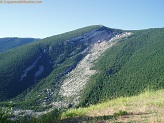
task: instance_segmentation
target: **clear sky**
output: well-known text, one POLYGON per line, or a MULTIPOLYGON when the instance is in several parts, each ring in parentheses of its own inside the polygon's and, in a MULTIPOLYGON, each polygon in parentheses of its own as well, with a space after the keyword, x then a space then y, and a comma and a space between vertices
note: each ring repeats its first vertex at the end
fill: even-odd
POLYGON ((109 27, 129 30, 134 29, 159 28, 164 27, 164 0, 42 0, 42 4, 0 4, 0 37, 26 37, 43 38, 73 30, 79 28, 90 25, 100 24, 109 27))

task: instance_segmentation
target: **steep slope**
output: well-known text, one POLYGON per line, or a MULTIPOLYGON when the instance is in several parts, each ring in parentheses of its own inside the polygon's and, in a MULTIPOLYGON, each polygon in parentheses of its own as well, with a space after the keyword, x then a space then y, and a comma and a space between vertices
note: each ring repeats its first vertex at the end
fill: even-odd
POLYGON ((29 43, 35 41, 39 40, 40 39, 30 38, 0 38, 0 52, 3 52, 16 47, 19 46, 29 43))
POLYGON ((91 48, 93 44, 99 41, 100 42, 103 40, 109 40, 116 35, 122 33, 122 31, 108 28, 103 26, 91 26, 83 28, 74 31, 55 36, 50 37, 43 39, 38 42, 30 43, 1 54, 0 57, 0 70, 1 68, 0 75, 0 96, 2 100, 10 99, 19 95, 15 100, 17 102, 15 105, 26 107, 34 105, 43 106, 57 101, 61 97, 58 93, 64 79, 65 75, 72 71, 83 58, 89 53, 91 48), (23 100, 26 99, 26 101, 23 100))
MULTIPOLYGON (((86 33, 62 42, 60 42, 60 45, 56 45, 54 49, 58 52, 58 56, 56 56, 55 64, 54 64, 52 72, 45 78, 40 81, 31 89, 29 89, 22 94, 17 97, 14 101, 18 102, 18 105, 23 107, 22 108, 32 107, 33 106, 35 110, 40 111, 44 110, 53 106, 58 108, 63 107, 71 106, 75 104, 78 100, 78 96, 82 94, 78 91, 74 93, 69 96, 65 96, 62 91, 68 91, 65 89, 71 90, 72 88, 76 90, 78 90, 73 86, 68 86, 68 88, 63 88, 63 87, 67 82, 68 81, 64 79, 68 79, 69 73, 72 73, 72 71, 76 71, 81 64, 85 60, 88 56, 88 54, 94 54, 92 53, 91 53, 95 44, 101 44, 105 43, 110 45, 103 50, 102 49, 103 52, 112 44, 108 43, 112 40, 109 40, 119 35, 125 35, 122 37, 127 37, 129 33, 124 33, 123 31, 119 30, 111 29, 106 27, 100 26, 99 28, 95 30, 95 29, 86 33), (23 103, 19 103, 21 99, 23 103), (68 53, 64 55, 63 52, 68 53), (67 48, 63 48, 63 44, 65 47, 67 48)), ((84 81, 79 84, 80 88, 80 90, 83 90, 84 86, 85 85, 87 81, 84 81)), ((72 80, 71 85, 77 84, 74 80, 73 82, 72 80)), ((101 56, 101 51, 100 54, 96 54, 101 56)), ((82 72, 87 72, 83 70, 82 72)), ((89 66, 88 69, 90 68, 89 66)))
MULTIPOLYGON (((4 53, 0 53, 0 100, 2 101, 11 99, 14 103, 14 107, 25 109, 32 109, 30 110, 23 110, 15 111, 15 114, 22 114, 22 112, 26 114, 33 114, 38 115, 49 112, 55 108, 59 109, 63 107, 69 108, 76 105, 83 106, 97 103, 107 99, 116 98, 120 96, 129 96, 138 94, 148 89, 159 89, 164 88, 164 59, 163 55, 164 51, 163 47, 164 45, 164 29, 151 29, 135 31, 127 31, 112 29, 102 26, 90 26, 62 34, 46 38, 39 41, 27 44, 4 53), (32 110, 38 111, 35 114, 32 110)), ((1 105, 5 105, 7 104, 2 102, 1 105)))
POLYGON ((77 97, 82 94, 79 93, 82 92, 86 84, 92 75, 96 74, 96 70, 92 70, 93 64, 107 49, 115 45, 122 39, 127 37, 131 35, 131 33, 130 32, 126 32, 124 33, 123 33, 116 35, 112 38, 100 40, 97 41, 99 42, 94 43, 90 49, 90 51, 80 62, 73 71, 72 71, 68 74, 67 75, 65 80, 64 80, 60 90, 59 94, 68 98, 73 97, 75 95, 77 97))
POLYGON ((152 29, 137 31, 132 31, 132 35, 127 39, 123 40, 117 45, 107 50, 107 51, 95 64, 94 68, 92 69, 98 71, 97 74, 93 75, 89 81, 90 81, 81 99, 81 105, 85 105, 94 104, 102 101, 107 99, 114 98, 121 96, 126 96, 135 95, 141 93, 146 90, 151 89, 159 89, 164 88, 164 46, 164 29, 162 28, 160 29, 152 29))
MULTIPOLYGON (((72 59, 77 59, 75 58, 80 55, 76 54, 81 51, 86 47, 80 42, 70 42, 67 40, 77 37, 86 33, 89 32, 93 33, 96 29, 100 28, 100 26, 91 26, 63 34, 46 38, 37 42, 30 43, 22 46, 0 54, 0 96, 1 100, 13 98, 29 87, 34 84, 41 79, 46 77, 51 73, 53 69, 57 68, 61 64, 69 57, 72 59), (70 54, 75 50, 75 54, 70 54)), ((67 67, 71 64, 73 65, 72 61, 67 67)), ((66 69, 66 67, 62 69, 66 69)))

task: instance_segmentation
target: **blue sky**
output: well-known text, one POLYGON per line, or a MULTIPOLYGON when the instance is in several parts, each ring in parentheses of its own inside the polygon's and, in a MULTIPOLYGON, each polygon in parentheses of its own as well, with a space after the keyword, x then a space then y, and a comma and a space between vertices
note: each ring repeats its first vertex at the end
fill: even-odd
POLYGON ((42 4, 0 4, 0 37, 26 37, 43 38, 73 30, 79 28, 90 25, 101 24, 108 27, 115 28, 124 29, 129 30, 134 29, 159 28, 164 27, 164 0, 42 0, 42 4))

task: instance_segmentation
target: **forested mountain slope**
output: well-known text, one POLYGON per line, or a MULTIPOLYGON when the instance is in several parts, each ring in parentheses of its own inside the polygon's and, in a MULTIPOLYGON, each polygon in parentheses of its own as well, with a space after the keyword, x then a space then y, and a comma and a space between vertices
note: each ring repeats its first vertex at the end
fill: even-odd
MULTIPOLYGON (((81 30, 72 32, 44 39, 38 42, 30 43, 26 45, 22 46, 1 54, 0 57, 0 70, 1 68, 0 75, 0 85, 1 89, 0 94, 1 100, 6 99, 12 98, 19 94, 40 79, 40 76, 41 72, 43 76, 41 78, 48 76, 49 73, 52 72, 54 66, 54 62, 61 63, 67 58, 64 55, 66 55, 72 51, 71 47, 69 47, 68 49, 69 44, 71 46, 71 43, 67 44, 62 41, 75 37, 88 31, 86 30, 88 29, 81 30), (65 53, 63 49, 59 47, 67 49, 65 53), (60 57, 60 52, 63 56, 61 55, 60 57), (58 42, 63 42, 61 43, 58 42), (44 73, 43 71, 44 68, 44 73)), ((82 50, 82 48, 80 49, 78 50, 82 50)))
MULTIPOLYGON (((24 91, 23 98, 28 92, 28 95, 33 94, 37 94, 35 95, 28 96, 26 99, 30 102, 34 102, 33 101, 37 104, 43 103, 43 100, 47 100, 48 102, 52 102, 53 96, 54 98, 57 93, 58 92, 54 89, 58 89, 58 85, 60 88, 60 79, 73 69, 75 68, 78 63, 88 52, 91 45, 99 40, 105 39, 109 39, 122 31, 107 28, 102 26, 91 26, 83 28, 77 30, 59 35, 46 38, 41 40, 37 42, 30 43, 1 54, 0 57, 0 70, 1 68, 0 75, 0 96, 1 100, 11 99, 24 91), (32 89, 25 90, 30 87, 33 88, 32 85, 36 85, 30 92, 28 91, 32 89), (38 99, 33 99, 31 100, 32 96, 38 99), (47 95, 52 96, 47 99, 47 95), (43 97, 35 97, 39 95, 43 97), (51 92, 51 95, 47 94, 51 92), (40 99, 44 99, 40 101, 40 99)), ((19 100, 21 99, 19 96, 19 100)))
MULTIPOLYGON (((37 116, 43 111, 51 111, 54 107, 59 109, 65 107, 69 108, 73 106, 84 106, 97 103, 107 99, 115 98, 121 96, 129 96, 138 94, 148 89, 160 89, 164 88, 164 36, 164 29, 152 29, 133 31, 127 31, 109 28, 98 25, 86 27, 62 34, 46 38, 39 41, 30 43, 16 48, 0 54, 0 101, 12 100, 14 103, 14 107, 38 111, 37 116)), ((0 105, 5 105, 5 102, 1 102, 0 105)))
POLYGON ((121 96, 126 96, 135 95, 141 93, 146 90, 156 89, 160 89, 164 88, 164 32, 164 28, 159 29, 151 29, 136 31, 131 31, 132 35, 127 39, 123 40, 117 45, 107 50, 103 55, 96 63, 92 69, 96 70, 99 72, 90 78, 90 82, 86 88, 85 92, 81 100, 81 104, 84 105, 94 104, 102 101, 106 99, 115 98, 121 96))
POLYGON ((29 43, 35 41, 39 40, 40 39, 30 38, 18 38, 14 37, 16 38, 0 38, 0 52, 3 52, 16 47, 19 46, 29 43))

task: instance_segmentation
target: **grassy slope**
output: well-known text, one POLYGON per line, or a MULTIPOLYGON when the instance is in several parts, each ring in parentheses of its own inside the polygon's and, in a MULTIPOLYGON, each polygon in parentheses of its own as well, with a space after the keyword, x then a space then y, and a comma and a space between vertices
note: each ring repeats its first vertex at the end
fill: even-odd
POLYGON ((37 118, 30 118, 32 119, 24 118, 20 119, 14 122, 23 123, 80 123, 109 123, 113 122, 113 123, 117 122, 144 123, 163 123, 164 121, 164 114, 163 116, 164 110, 164 97, 163 99, 164 93, 164 89, 156 91, 148 90, 139 95, 130 97, 122 97, 115 99, 110 100, 94 105, 92 105, 88 107, 80 108, 70 108, 72 109, 57 111, 59 110, 55 109, 51 112, 47 114, 42 115, 37 118))
POLYGON ((154 122, 164 122, 164 114, 163 116, 164 110, 164 90, 161 90, 157 91, 147 91, 137 96, 129 97, 122 97, 101 103, 100 104, 92 105, 86 108, 71 109, 63 113, 61 118, 63 119, 63 123, 65 121, 69 122, 72 121, 78 121, 78 119, 82 120, 85 117, 92 119, 92 120, 87 121, 94 122, 96 118, 97 120, 102 121, 102 120, 108 122, 154 122), (121 111, 126 111, 127 113, 126 115, 114 117, 117 115, 115 114, 121 111), (103 120, 105 118, 108 120, 103 120))

